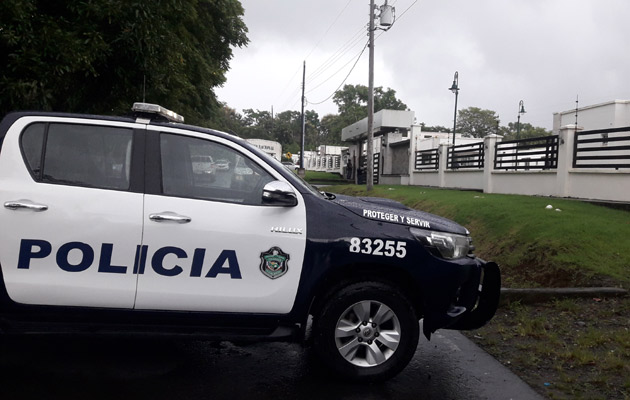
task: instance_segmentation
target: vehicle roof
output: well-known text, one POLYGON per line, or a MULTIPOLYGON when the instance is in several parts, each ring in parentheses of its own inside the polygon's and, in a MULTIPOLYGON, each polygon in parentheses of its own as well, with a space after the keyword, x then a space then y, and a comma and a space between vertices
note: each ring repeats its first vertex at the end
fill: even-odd
MULTIPOLYGON (((57 117, 81 119, 90 119, 135 123, 138 116, 134 112, 126 116, 111 116, 92 114, 69 113, 42 111, 15 111, 7 114, 0 122, 0 150, 7 131, 14 122, 23 117, 35 116, 50 117, 57 117)), ((212 129, 198 126, 179 123, 169 122, 165 120, 159 121, 152 118, 147 124, 154 126, 161 126, 178 128, 220 137, 238 144, 255 154, 264 159, 269 156, 257 147, 252 145, 245 140, 235 135, 212 129)), ((278 172, 291 181, 295 181, 296 178, 282 169, 276 168, 270 164, 278 172)), ((141 115, 146 116, 146 113, 141 115)))

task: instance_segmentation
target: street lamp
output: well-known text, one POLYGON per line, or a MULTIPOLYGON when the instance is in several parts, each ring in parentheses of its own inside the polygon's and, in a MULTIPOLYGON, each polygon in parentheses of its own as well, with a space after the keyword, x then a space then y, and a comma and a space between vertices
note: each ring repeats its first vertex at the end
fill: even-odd
POLYGON ((455 105, 454 118, 453 133, 453 137, 452 141, 454 147, 455 145, 456 121, 457 115, 457 104, 459 88, 458 85, 458 72, 456 71, 454 75, 454 79, 452 85, 449 89, 449 90, 455 94, 455 105))
POLYGON ((520 139, 520 120, 521 114, 527 113, 525 112, 523 100, 520 100, 519 104, 519 108, 517 120, 517 140, 520 139))

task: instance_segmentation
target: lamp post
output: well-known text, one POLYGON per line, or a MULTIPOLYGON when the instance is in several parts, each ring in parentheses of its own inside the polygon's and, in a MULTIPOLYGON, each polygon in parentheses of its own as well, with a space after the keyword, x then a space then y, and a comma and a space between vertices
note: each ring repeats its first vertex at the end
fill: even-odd
POLYGON ((518 115, 517 120, 517 140, 520 139, 520 120, 521 114, 527 113, 526 112, 524 108, 524 104, 523 100, 520 100, 519 105, 518 115))
POLYGON ((454 117, 453 132, 453 136, 452 143, 454 147, 455 145, 456 122, 457 114, 457 105, 459 88, 458 85, 458 72, 456 71, 454 75, 454 79, 452 85, 449 89, 451 91, 455 94, 455 102, 454 117))

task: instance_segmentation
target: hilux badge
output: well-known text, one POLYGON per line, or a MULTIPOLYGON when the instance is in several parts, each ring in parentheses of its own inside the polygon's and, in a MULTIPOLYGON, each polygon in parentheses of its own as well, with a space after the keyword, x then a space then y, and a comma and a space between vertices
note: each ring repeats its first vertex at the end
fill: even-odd
POLYGON ((275 279, 280 277, 287 273, 288 269, 288 265, 289 255, 285 253, 278 247, 273 247, 266 252, 261 253, 261 260, 260 269, 263 274, 272 279, 275 279))

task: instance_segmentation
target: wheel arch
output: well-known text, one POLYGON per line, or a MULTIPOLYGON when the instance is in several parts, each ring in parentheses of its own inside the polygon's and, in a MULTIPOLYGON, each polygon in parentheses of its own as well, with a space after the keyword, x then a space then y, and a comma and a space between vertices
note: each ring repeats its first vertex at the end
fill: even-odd
POLYGON ((399 267, 388 264, 384 264, 372 263, 368 264, 352 263, 334 269, 330 271, 320 279, 313 292, 312 300, 307 313, 316 317, 330 296, 344 287, 357 282, 370 281, 376 281, 384 283, 401 290, 404 296, 409 300, 413 307, 417 317, 420 319, 422 314, 422 294, 419 287, 412 285, 413 279, 409 272, 399 267))

